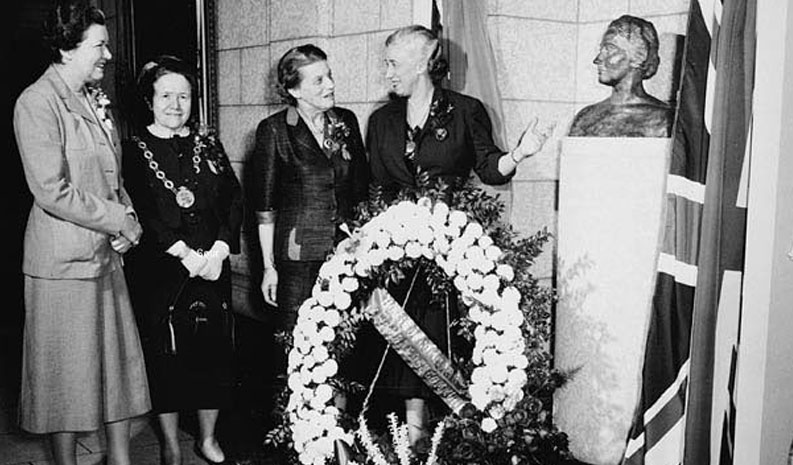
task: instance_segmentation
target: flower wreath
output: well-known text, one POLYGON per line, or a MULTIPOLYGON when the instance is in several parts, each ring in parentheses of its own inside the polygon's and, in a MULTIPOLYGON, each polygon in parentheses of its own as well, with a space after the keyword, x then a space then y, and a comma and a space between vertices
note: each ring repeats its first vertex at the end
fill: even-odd
MULTIPOLYGON (((321 268, 311 296, 299 308, 288 356, 286 400, 283 413, 290 438, 282 438, 282 442, 290 443, 300 464, 320 465, 333 456, 337 439, 352 445, 357 435, 372 462, 387 463, 378 450, 373 449, 364 418, 360 420, 356 432, 340 421, 344 415, 333 403, 338 386, 339 359, 349 351, 357 324, 367 317, 361 307, 374 290, 404 277, 404 269, 420 264, 431 271, 428 278, 435 289, 454 285, 467 312, 458 329, 473 340, 473 350, 466 369, 470 404, 459 414, 440 422, 433 437, 429 463, 436 463, 435 453, 453 457, 454 451, 439 445, 442 436, 457 436, 462 428, 475 428, 494 439, 499 432, 517 426, 529 428, 535 435, 547 426, 547 434, 559 439, 553 447, 562 455, 566 449, 566 438, 549 424, 539 397, 546 396, 563 381, 550 370, 547 349, 547 329, 540 321, 547 318, 552 292, 541 288, 527 273, 526 269, 549 235, 544 232, 528 240, 516 241, 511 227, 497 224, 503 205, 468 184, 450 202, 444 201, 447 187, 427 188, 427 177, 420 175, 419 184, 424 186, 423 192, 402 193, 393 204, 387 205, 378 196, 359 212, 359 225, 338 246, 321 268), (510 413, 517 409, 522 413, 534 408, 533 418, 518 425, 510 413), (521 291, 531 294, 535 299, 523 299, 521 291), (525 248, 516 254, 513 246, 525 248), (498 243, 509 244, 505 251, 498 243)), ((394 440, 399 462, 407 463, 405 450, 394 440)), ((393 435, 399 430, 391 418, 393 435)))

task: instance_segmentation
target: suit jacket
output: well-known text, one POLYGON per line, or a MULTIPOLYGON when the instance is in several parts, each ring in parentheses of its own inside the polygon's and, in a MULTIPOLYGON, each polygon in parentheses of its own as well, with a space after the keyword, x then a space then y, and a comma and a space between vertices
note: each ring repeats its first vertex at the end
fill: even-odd
POLYGON ((84 105, 68 87, 54 67, 50 66, 37 81, 24 90, 17 100, 14 111, 14 129, 28 186, 34 199, 29 215, 24 240, 23 273, 41 278, 64 279, 94 278, 121 267, 120 255, 113 251, 109 242, 110 236, 119 233, 132 204, 124 190, 120 170, 120 151, 117 133, 100 122, 92 111, 84 105))
POLYGON ((253 162, 255 181, 254 208, 261 219, 275 217, 275 233, 274 254, 276 260, 324 260, 335 244, 339 225, 353 217, 354 206, 366 197, 368 190, 368 168, 364 146, 355 114, 338 106, 326 112, 326 119, 331 114, 350 130, 344 141, 351 160, 345 160, 340 151, 332 151, 321 148, 305 123, 292 106, 263 120, 257 128, 253 162))
POLYGON ((434 178, 440 178, 449 184, 457 178, 467 178, 473 169, 484 184, 495 185, 507 183, 515 173, 504 176, 498 170, 498 161, 504 152, 495 145, 492 136, 492 125, 483 104, 477 99, 452 91, 436 87, 433 96, 431 111, 423 128, 419 130, 414 139, 416 146, 413 166, 405 160, 407 140, 407 98, 397 98, 375 111, 369 119, 366 144, 370 160, 372 183, 381 186, 388 197, 403 188, 415 186, 415 169, 419 168, 434 178))

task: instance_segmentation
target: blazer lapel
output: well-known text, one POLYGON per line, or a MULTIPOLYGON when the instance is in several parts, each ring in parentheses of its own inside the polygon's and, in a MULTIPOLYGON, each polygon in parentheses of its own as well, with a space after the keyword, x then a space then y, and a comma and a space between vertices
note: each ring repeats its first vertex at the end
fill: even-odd
POLYGON ((89 127, 93 128, 92 132, 98 131, 101 135, 109 144, 115 156, 117 151, 116 146, 115 132, 108 129, 104 125, 93 112, 90 108, 88 108, 68 86, 52 65, 47 72, 48 77, 52 82, 57 94, 61 97, 67 110, 71 112, 79 115, 91 125, 89 127))
MULTIPOLYGON (((396 151, 395 156, 399 162, 396 164, 402 172, 403 178, 405 181, 414 179, 415 173, 411 173, 404 159, 406 151, 407 137, 406 131, 407 129, 407 99, 401 97, 395 105, 391 106, 393 110, 389 112, 388 119, 388 126, 394 129, 392 133, 395 137, 395 140, 389 144, 396 151)), ((418 157, 418 144, 416 150, 416 157, 418 157)))
POLYGON ((78 97, 69 87, 51 64, 46 73, 47 77, 52 84, 55 91, 62 100, 66 109, 70 112, 78 115, 86 121, 88 127, 94 138, 101 138, 107 141, 109 148, 108 152, 102 151, 106 154, 107 166, 112 166, 114 172, 117 172, 119 166, 121 166, 121 155, 117 148, 117 141, 115 131, 108 131, 93 113, 78 97))

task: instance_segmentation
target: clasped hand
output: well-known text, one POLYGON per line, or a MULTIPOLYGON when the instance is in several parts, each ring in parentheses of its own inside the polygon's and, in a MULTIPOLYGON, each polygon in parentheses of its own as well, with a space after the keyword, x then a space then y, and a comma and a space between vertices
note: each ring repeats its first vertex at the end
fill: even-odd
POLYGON ((133 214, 128 213, 125 217, 123 226, 119 234, 115 236, 111 237, 110 244, 114 251, 121 254, 126 253, 131 248, 139 243, 142 232, 142 227, 133 214))
POLYGON ((182 264, 188 271, 190 277, 200 277, 205 280, 214 281, 218 279, 222 271, 223 263, 229 254, 227 245, 221 241, 217 241, 210 250, 205 253, 201 254, 191 248, 181 260, 182 264))

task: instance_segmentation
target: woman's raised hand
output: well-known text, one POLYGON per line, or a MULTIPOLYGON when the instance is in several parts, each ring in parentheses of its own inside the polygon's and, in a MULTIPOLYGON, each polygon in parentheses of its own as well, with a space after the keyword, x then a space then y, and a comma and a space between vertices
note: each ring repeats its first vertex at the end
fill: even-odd
POLYGON ((522 134, 516 147, 513 152, 513 160, 517 163, 526 158, 533 156, 541 150, 547 140, 553 132, 554 123, 544 124, 541 125, 538 118, 534 117, 529 123, 527 127, 522 134))

